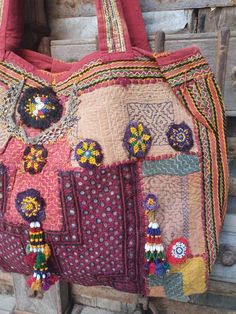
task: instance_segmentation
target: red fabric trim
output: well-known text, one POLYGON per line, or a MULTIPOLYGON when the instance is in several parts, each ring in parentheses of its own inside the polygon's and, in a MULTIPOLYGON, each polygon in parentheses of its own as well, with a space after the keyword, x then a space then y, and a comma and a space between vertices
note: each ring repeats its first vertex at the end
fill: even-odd
POLYGON ((5 50, 12 50, 20 46, 21 39, 22 39, 23 32, 24 10, 24 0, 5 0, 4 3, 3 14, 1 26, 0 31, 0 59, 2 60, 4 56, 5 50))
POLYGON ((107 51, 108 47, 107 49, 106 31, 105 20, 102 5, 101 0, 96 0, 96 10, 97 14, 98 30, 98 37, 99 47, 100 51, 107 51))
POLYGON ((123 8, 123 10, 126 22, 128 29, 130 39, 132 46, 138 47, 145 50, 149 51, 151 50, 149 44, 145 27, 145 25, 141 10, 139 3, 139 0, 135 0, 129 1, 125 0, 121 0, 123 8))
POLYGON ((177 62, 196 54, 200 52, 200 50, 197 46, 193 45, 191 46, 177 50, 177 51, 171 52, 166 56, 156 58, 159 66, 164 66, 177 62))

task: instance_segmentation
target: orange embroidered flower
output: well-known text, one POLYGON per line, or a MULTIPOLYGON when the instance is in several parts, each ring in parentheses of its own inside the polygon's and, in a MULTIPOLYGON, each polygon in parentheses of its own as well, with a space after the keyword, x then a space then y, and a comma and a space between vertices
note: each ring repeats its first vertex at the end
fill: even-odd
POLYGON ((24 166, 25 171, 28 172, 33 175, 41 172, 47 161, 48 152, 47 151, 42 145, 35 145, 31 146, 27 146, 23 154, 23 158, 24 166))

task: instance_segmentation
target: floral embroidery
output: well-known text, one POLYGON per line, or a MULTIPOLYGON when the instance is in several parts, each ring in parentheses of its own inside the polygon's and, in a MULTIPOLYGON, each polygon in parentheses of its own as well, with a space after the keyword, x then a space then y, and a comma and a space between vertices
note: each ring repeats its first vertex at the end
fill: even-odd
POLYGON ((169 246, 167 250, 167 259, 170 264, 180 264, 184 263, 187 259, 190 253, 190 250, 188 241, 184 238, 178 238, 174 240, 173 240, 169 246))
POLYGON ((41 172, 47 161, 48 152, 47 151, 42 145, 35 145, 31 146, 27 146, 23 154, 23 158, 24 166, 25 171, 28 172, 33 175, 41 172))
POLYGON ((193 140, 193 136, 192 131, 186 123, 182 122, 181 124, 172 124, 169 128, 168 133, 167 131, 167 136, 170 146, 174 149, 178 151, 188 151, 192 148, 194 143, 193 140))
POLYGON ((29 243, 26 248, 26 256, 24 257, 24 261, 26 265, 33 267, 33 275, 28 278, 27 283, 31 288, 35 292, 39 291, 43 289, 45 291, 49 289, 51 285, 55 284, 58 279, 58 277, 50 272, 48 265, 48 260, 51 255, 51 250, 49 246, 45 241, 45 237, 41 222, 45 219, 45 202, 38 191, 33 189, 29 189, 29 190, 19 193, 16 198, 16 208, 24 220, 28 222, 30 227, 29 230, 29 243))
POLYGON ((19 104, 18 111, 22 120, 27 126, 42 130, 46 129, 50 127, 52 123, 59 121, 62 115, 63 108, 56 96, 56 94, 52 88, 47 87, 43 88, 30 88, 26 89, 21 99, 19 104))
POLYGON ((34 189, 29 189, 25 191, 17 194, 16 201, 16 207, 18 211, 24 220, 28 221, 26 222, 40 221, 44 220, 45 216, 45 204, 44 199, 43 199, 38 191, 34 189))
POLYGON ((91 168, 100 166, 103 159, 103 155, 101 146, 95 141, 90 139, 85 139, 87 140, 82 141, 76 146, 75 153, 75 157, 81 167, 86 168, 91 168))
POLYGON ((150 132, 148 128, 146 127, 141 123, 134 122, 130 122, 126 130, 124 137, 124 144, 130 155, 139 158, 144 158, 151 146, 151 141, 152 141, 150 132))
POLYGON ((155 210, 159 208, 158 200, 156 196, 153 194, 148 194, 144 200, 143 205, 145 210, 150 211, 151 211, 155 210))
POLYGON ((161 235, 161 231, 156 217, 158 208, 159 208, 158 199, 154 194, 148 194, 145 198, 143 203, 146 213, 147 219, 149 223, 147 227, 146 235, 145 254, 147 264, 148 274, 153 275, 162 276, 169 272, 170 267, 169 266, 165 259, 164 251, 164 247, 162 243, 161 235))

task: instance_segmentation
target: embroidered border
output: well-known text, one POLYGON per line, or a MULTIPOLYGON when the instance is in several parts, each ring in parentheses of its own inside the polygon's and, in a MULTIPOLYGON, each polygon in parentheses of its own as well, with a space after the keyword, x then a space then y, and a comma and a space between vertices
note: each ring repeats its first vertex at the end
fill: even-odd
MULTIPOLYGON (((54 89, 59 96, 62 93, 68 93, 68 89, 72 87, 76 83, 78 86, 78 91, 84 91, 93 88, 98 88, 100 84, 109 84, 111 85, 115 83, 125 85, 129 83, 137 83, 154 82, 159 81, 163 82, 163 76, 155 62, 149 61, 118 61, 104 64, 99 59, 95 62, 91 62, 79 70, 63 81, 54 86, 54 89)), ((25 87, 49 86, 47 82, 10 63, 4 62, 0 62, 0 83, 9 86, 17 83, 22 80, 22 77, 27 78, 25 87)))
POLYGON ((124 52, 126 51, 126 47, 124 35, 123 27, 119 12, 116 1, 114 0, 102 0, 102 4, 104 12, 105 23, 106 25, 106 35, 108 51, 109 53, 116 52, 124 52))

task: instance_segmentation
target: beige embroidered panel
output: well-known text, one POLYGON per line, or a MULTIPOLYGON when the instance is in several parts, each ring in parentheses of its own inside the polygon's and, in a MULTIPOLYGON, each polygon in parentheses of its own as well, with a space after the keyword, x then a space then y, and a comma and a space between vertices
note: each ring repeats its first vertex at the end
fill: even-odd
POLYGON ((3 13, 3 9, 5 0, 0 0, 0 27, 2 23, 3 13))

